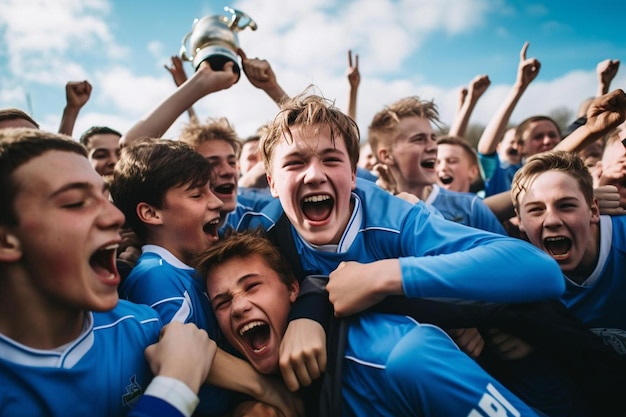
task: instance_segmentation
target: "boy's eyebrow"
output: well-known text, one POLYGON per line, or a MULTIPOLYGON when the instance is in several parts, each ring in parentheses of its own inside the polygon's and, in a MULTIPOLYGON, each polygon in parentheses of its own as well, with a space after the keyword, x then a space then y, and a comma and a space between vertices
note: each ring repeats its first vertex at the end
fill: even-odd
MULTIPOLYGON (((86 182, 75 182, 69 183, 64 185, 50 194, 50 199, 56 196, 69 190, 77 189, 82 190, 87 190, 93 188, 93 184, 86 182)), ((106 190, 110 187, 105 183, 102 190, 106 190)))
MULTIPOLYGON (((257 277, 260 275, 257 273, 250 273, 241 277, 237 280, 237 284, 238 286, 242 284, 247 280, 253 278, 257 277)), ((217 299, 230 298, 230 296, 227 291, 225 292, 219 293, 212 297, 211 298, 211 302, 212 302, 217 299)))

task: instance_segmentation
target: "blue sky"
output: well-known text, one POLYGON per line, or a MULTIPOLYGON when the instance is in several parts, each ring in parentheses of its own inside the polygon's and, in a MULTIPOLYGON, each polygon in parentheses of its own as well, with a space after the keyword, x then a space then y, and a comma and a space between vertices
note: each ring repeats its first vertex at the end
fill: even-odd
MULTIPOLYGON (((293 96, 312 83, 344 109, 349 89, 345 75, 348 48, 359 54, 362 78, 357 107, 357 121, 364 132, 375 111, 399 98, 413 94, 437 102, 443 122, 451 123, 460 87, 479 74, 488 74, 492 83, 475 110, 472 121, 485 124, 514 82, 521 46, 529 40, 528 56, 538 58, 542 65, 539 75, 520 101, 512 117, 513 123, 534 114, 545 114, 557 108, 568 108, 573 114, 582 100, 596 93, 596 65, 607 58, 626 60, 626 40, 622 26, 626 10, 624 2, 591 3, 577 0, 541 2, 498 0, 359 0, 345 1, 319 0, 293 1, 281 0, 201 1, 131 0, 0 0, 0 107, 17 107, 30 110, 45 129, 57 130, 65 100, 64 83, 86 79, 94 86, 91 98, 81 112, 74 131, 76 137, 91 125, 107 125, 123 132, 176 88, 164 67, 170 55, 178 53, 182 37, 190 31, 193 19, 222 13, 225 5, 247 12, 260 27, 255 33, 248 29, 238 35, 247 56, 268 59, 284 89, 293 96)), ((194 106, 200 117, 228 117, 243 137, 273 117, 277 108, 263 92, 252 87, 244 77, 231 89, 208 96, 194 106)), ((611 88, 626 88, 626 68, 621 68, 611 88)), ((187 118, 182 116, 167 134, 173 138, 187 118)))

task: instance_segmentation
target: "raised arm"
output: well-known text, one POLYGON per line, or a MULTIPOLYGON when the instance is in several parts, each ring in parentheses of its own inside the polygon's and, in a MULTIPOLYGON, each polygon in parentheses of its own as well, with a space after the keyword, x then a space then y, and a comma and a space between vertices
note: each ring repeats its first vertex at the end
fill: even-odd
POLYGON ((490 83, 489 77, 486 75, 478 75, 471 81, 466 94, 449 130, 448 135, 464 138, 465 136, 470 117, 479 99, 489 87, 490 83))
POLYGON ((239 48, 238 53, 242 60, 242 67, 245 74, 251 84, 257 88, 263 90, 278 106, 285 100, 290 98, 278 83, 276 76, 269 63, 267 60, 255 58, 251 59, 248 58, 243 50, 239 48))
MULTIPOLYGON (((164 65, 165 69, 170 73, 173 79, 176 86, 178 87, 188 80, 188 78, 185 72, 181 58, 177 56, 171 56, 171 66, 164 65)), ((196 121, 198 120, 193 107, 188 107, 187 112, 191 121, 196 121)))
POLYGON ((58 132, 65 135, 72 136, 74 126, 81 108, 88 102, 92 90, 92 86, 88 81, 84 80, 85 81, 71 81, 66 84, 66 105, 63 112, 58 132))
POLYGON ((358 88, 360 83, 359 62, 359 58, 358 54, 354 54, 354 66, 353 61, 352 51, 350 49, 348 52, 348 67, 346 73, 350 86, 347 107, 347 114, 354 120, 356 120, 356 114, 357 96, 358 88))
POLYGON ((537 76, 541 66, 539 61, 535 58, 526 58, 526 55, 529 43, 525 42, 520 52, 520 61, 518 67, 517 78, 515 83, 512 87, 504 101, 496 111, 490 120, 479 140, 477 147, 478 152, 484 155, 490 155, 494 153, 499 142, 503 136, 512 113, 519 100, 529 85, 537 76))
POLYGON ((623 90, 618 89, 596 98, 591 102, 586 115, 587 119, 586 123, 574 131, 555 146, 555 149, 558 149, 573 152, 578 152, 623 122, 626 116, 626 95, 623 90))
POLYGON ((120 140, 121 147, 139 139, 147 137, 161 137, 180 115, 188 109, 198 100, 211 93, 226 89, 233 85, 237 79, 237 75, 233 70, 233 62, 226 63, 222 71, 213 71, 207 61, 201 63, 197 71, 172 94, 134 125, 120 140))
POLYGON ((598 78, 598 90, 596 96, 598 97, 607 94, 609 91, 611 83, 618 71, 620 62, 619 60, 615 60, 607 59, 597 64, 596 70, 598 78))

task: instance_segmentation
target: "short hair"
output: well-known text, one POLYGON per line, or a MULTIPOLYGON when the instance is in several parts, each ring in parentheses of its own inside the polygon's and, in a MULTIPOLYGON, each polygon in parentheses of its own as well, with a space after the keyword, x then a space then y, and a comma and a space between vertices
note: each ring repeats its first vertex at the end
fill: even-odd
POLYGON ((478 166, 479 164, 477 153, 475 149, 465 140, 461 138, 456 136, 451 136, 445 135, 437 138, 437 145, 445 144, 458 146, 462 148, 464 152, 468 157, 470 161, 471 165, 475 165, 478 166))
POLYGON ((0 122, 12 120, 25 120, 34 125, 37 129, 41 126, 29 115, 25 112, 17 108, 6 108, 4 109, 0 109, 0 122))
POLYGON ((282 283, 288 286, 292 284, 295 280, 295 276, 289 263, 269 240, 265 238, 260 230, 250 230, 242 232, 229 231, 223 239, 221 239, 196 257, 193 263, 203 280, 206 280, 209 274, 218 266, 232 259, 251 257, 257 255, 273 270, 277 273, 282 283))
POLYGON ((547 121, 552 123, 555 127, 559 135, 559 139, 563 138, 561 130, 559 126, 556 121, 549 117, 541 115, 532 116, 522 121, 515 129, 515 141, 519 143, 523 143, 524 141, 523 135, 530 125, 532 123, 543 121, 547 121))
POLYGON ((281 109, 261 138, 259 146, 266 170, 269 172, 274 150, 283 136, 288 143, 293 143, 292 128, 301 127, 305 133, 316 134, 322 128, 329 128, 331 140, 334 146, 338 137, 344 140, 352 168, 355 172, 359 156, 359 148, 360 138, 358 126, 355 121, 336 107, 333 102, 321 96, 309 93, 306 89, 304 92, 281 103, 281 109))
POLYGON ((566 173, 575 179, 578 183, 581 191, 587 203, 591 206, 594 196, 592 175, 582 159, 577 155, 571 152, 559 150, 552 150, 531 156, 522 167, 515 174, 512 181, 511 196, 515 208, 519 210, 519 197, 522 192, 527 192, 538 175, 548 171, 554 171, 566 173))
POLYGON ((211 168, 209 162, 186 143, 165 139, 154 139, 146 138, 122 148, 120 159, 115 168, 111 188, 111 194, 114 204, 126 215, 126 223, 138 236, 142 241, 146 239, 148 232, 148 228, 139 218, 136 212, 136 208, 139 203, 144 202, 159 208, 163 208, 165 195, 170 188, 187 185, 189 189, 208 183, 211 177, 211 168))
POLYGON ((90 145, 90 138, 95 135, 100 134, 112 134, 121 137, 122 135, 121 133, 111 128, 104 126, 93 126, 86 130, 80 137, 79 142, 89 149, 90 145))
POLYGON ((434 101, 423 100, 416 96, 409 96, 401 99, 385 107, 375 114, 368 128, 368 140, 373 151, 376 155, 380 146, 391 146, 393 135, 401 119, 409 117, 422 117, 426 118, 431 122, 439 126, 440 122, 437 107, 434 101))
POLYGON ((66 136, 31 128, 8 128, 0 130, 0 224, 14 226, 18 224, 18 217, 14 205, 14 200, 19 191, 18 185, 12 181, 12 175, 19 167, 33 159, 51 151, 60 151, 74 153, 87 157, 87 151, 82 145, 66 136))
POLYGON ((200 145, 205 142, 213 140, 221 140, 229 143, 238 158, 241 151, 241 143, 235 130, 226 117, 220 118, 209 118, 205 123, 191 122, 185 125, 179 137, 179 141, 187 143, 195 149, 200 145))

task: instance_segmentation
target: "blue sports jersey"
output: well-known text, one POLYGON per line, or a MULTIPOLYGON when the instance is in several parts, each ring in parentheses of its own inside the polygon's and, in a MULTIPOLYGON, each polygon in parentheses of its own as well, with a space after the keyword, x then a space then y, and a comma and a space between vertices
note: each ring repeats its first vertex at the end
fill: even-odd
MULTIPOLYGON (((498 302, 532 301, 561 296, 564 286, 559 267, 554 260, 527 242, 479 230, 448 221, 432 214, 421 201, 413 205, 395 198, 372 183, 357 179, 357 188, 353 194, 354 210, 337 248, 316 248, 302 239, 292 227, 297 253, 307 274, 329 275, 343 261, 369 262, 399 257, 404 290, 407 297, 436 297, 498 302)), ((349 328, 345 365, 348 369, 344 382, 345 415, 429 415, 429 402, 446 404, 446 412, 430 415, 447 415, 480 416, 488 403, 492 410, 501 410, 506 415, 536 415, 531 410, 484 372, 478 365, 457 349, 444 332, 431 326, 425 332, 422 325, 407 317, 364 312, 353 320, 349 328), (448 373, 430 369, 432 378, 423 379, 419 376, 420 368, 411 369, 407 363, 418 363, 422 357, 433 358, 442 353, 431 349, 446 351, 440 360, 449 362, 445 368, 455 371, 448 373), (405 351, 403 372, 380 374, 380 370, 400 362, 390 361, 396 348, 405 344, 412 346, 405 351), (428 385, 430 398, 425 398, 424 384, 428 385), (411 414, 402 414, 402 407, 412 409, 411 414), (412 381, 406 388, 401 378, 412 381), (420 341, 423 336, 428 342, 420 341)), ((271 229, 282 214, 279 202, 272 202, 260 213, 247 213, 241 227, 271 229)))
POLYGON ((121 300, 112 311, 88 313, 86 328, 79 338, 59 351, 33 349, 22 345, 0 334, 0 407, 0 416, 57 416, 106 417, 127 415, 139 400, 153 376, 144 355, 145 348, 158 341, 162 324, 155 310, 121 300))
POLYGON ((475 193, 465 193, 447 190, 435 184, 425 203, 434 207, 448 220, 483 230, 504 235, 508 235, 498 219, 488 206, 475 193))
POLYGON ((522 164, 511 164, 505 161, 500 161, 497 152, 491 155, 487 155, 478 153, 478 158, 485 176, 484 180, 485 186, 485 197, 491 196, 497 194, 510 190, 514 174, 521 168, 522 164))
POLYGON ((235 209, 227 214, 225 223, 221 226, 218 232, 222 238, 228 230, 236 230, 242 218, 246 213, 251 212, 259 211, 268 203, 266 202, 260 205, 261 208, 255 210, 252 206, 248 206, 238 202, 235 209))
POLYGON ((562 297, 564 303, 581 321, 587 325, 597 334, 603 337, 606 343, 611 346, 620 354, 626 355, 626 216, 600 216, 600 245, 598 261, 594 270, 588 278, 580 285, 571 280, 565 274, 566 290, 562 297))
MULTIPOLYGON (((218 326, 203 285, 194 269, 184 264, 164 248, 154 245, 146 245, 142 248, 143 252, 129 275, 119 287, 120 297, 136 303, 148 305, 157 311, 164 324, 173 321, 184 323, 194 323, 201 329, 206 330, 211 338, 223 347, 223 342, 218 326)), ((203 385, 199 391, 200 403, 197 409, 197 413, 203 415, 220 415, 228 411, 234 404, 234 395, 228 391, 211 386, 203 385)))

